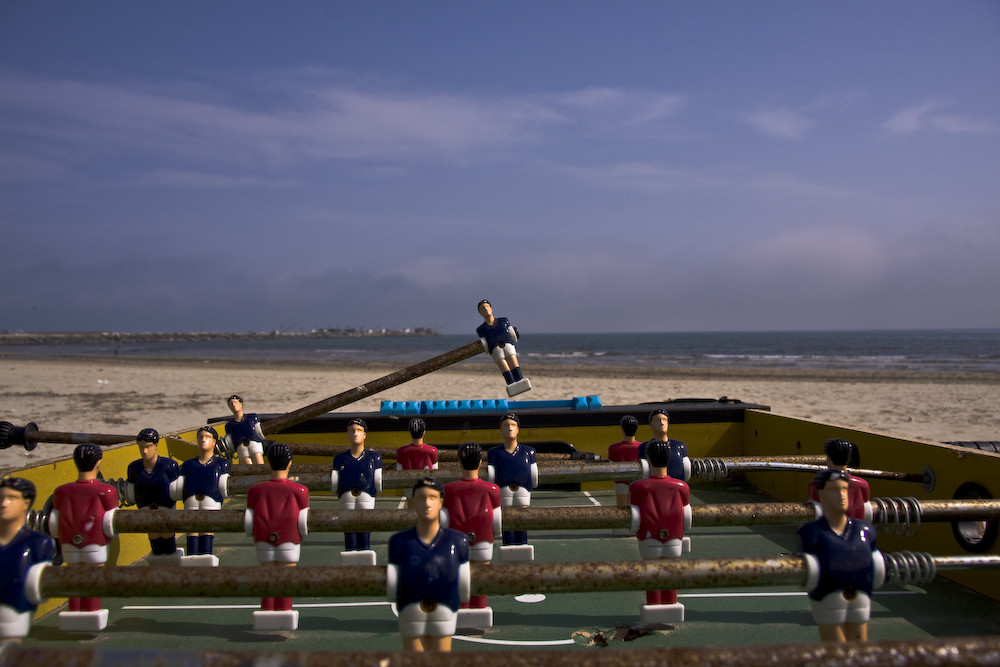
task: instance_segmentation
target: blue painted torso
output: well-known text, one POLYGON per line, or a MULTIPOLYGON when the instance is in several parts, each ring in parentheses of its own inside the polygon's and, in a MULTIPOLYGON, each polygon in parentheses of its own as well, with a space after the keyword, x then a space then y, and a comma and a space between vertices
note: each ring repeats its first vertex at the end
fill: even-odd
POLYGON ((142 508, 149 507, 154 505, 161 508, 175 508, 175 502, 169 497, 169 484, 178 478, 180 467, 176 461, 163 456, 158 456, 152 471, 147 472, 141 459, 134 461, 129 464, 127 471, 127 481, 134 484, 135 499, 137 507, 142 508))
POLYGON ((35 564, 52 560, 56 551, 53 538, 23 526, 7 545, 0 546, 0 604, 8 606, 20 613, 34 610, 36 606, 27 600, 24 593, 24 584, 28 570, 35 564))
POLYGON ((425 544, 418 538, 416 528, 391 535, 389 542, 389 554, 388 561, 398 567, 397 607, 403 610, 407 605, 429 598, 457 612, 460 604, 458 581, 460 565, 469 562, 467 537, 463 533, 449 529, 440 529, 431 544, 425 544))
POLYGON ((815 555, 821 564, 820 578, 816 588, 809 592, 809 597, 819 601, 832 592, 852 587, 871 596, 873 585, 874 571, 872 555, 877 548, 875 529, 864 521, 849 518, 843 534, 838 536, 830 527, 826 516, 800 526, 797 532, 798 551, 815 555))
POLYGON ((534 448, 519 443, 513 453, 508 453, 502 445, 491 448, 487 454, 488 465, 493 466, 496 477, 494 481, 497 485, 502 487, 514 484, 532 491, 531 465, 536 463, 536 454, 534 448))
POLYGON ((356 489, 363 491, 373 497, 377 495, 377 489, 375 485, 375 470, 382 468, 382 455, 366 448, 359 458, 355 458, 349 450, 335 455, 333 462, 333 467, 338 473, 338 483, 337 496, 356 489))
POLYGON ((187 498, 194 495, 203 495, 208 496, 221 503, 223 499, 219 486, 219 481, 222 475, 230 473, 231 466, 230 461, 219 457, 214 457, 206 464, 202 464, 198 458, 189 459, 181 464, 180 473, 184 478, 183 498, 187 498))

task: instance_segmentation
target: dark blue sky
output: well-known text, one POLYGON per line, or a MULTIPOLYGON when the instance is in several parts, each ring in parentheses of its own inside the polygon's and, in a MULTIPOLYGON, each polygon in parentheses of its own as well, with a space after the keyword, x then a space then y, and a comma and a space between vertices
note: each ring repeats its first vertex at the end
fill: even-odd
POLYGON ((0 269, 0 330, 249 330, 327 326, 430 326, 454 333, 475 328, 475 303, 485 296, 522 328, 539 332, 967 327, 1000 327, 1000 5, 994 2, 504 2, 59 2, 8 0, 0 4, 0 215, 4 251, 0 269))

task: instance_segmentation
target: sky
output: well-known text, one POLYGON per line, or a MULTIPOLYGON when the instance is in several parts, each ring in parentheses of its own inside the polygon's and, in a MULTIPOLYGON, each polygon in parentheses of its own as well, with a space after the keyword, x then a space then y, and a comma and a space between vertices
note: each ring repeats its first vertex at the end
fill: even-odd
POLYGON ((993 1, 571 1, 147 1, 0 0, 0 331, 307 331, 319 327, 432 327, 446 333, 474 332, 482 297, 524 333, 1000 327, 1000 3, 993 1))

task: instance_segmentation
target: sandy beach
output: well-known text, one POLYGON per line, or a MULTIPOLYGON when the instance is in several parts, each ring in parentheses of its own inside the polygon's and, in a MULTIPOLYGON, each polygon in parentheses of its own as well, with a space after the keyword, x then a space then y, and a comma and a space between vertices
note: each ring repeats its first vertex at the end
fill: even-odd
MULTIPOLYGON (((248 411, 263 413, 288 412, 400 370, 391 366, 268 362, 247 362, 83 357, 33 359, 0 356, 0 419, 21 427, 32 420, 46 431, 133 434, 150 425, 165 434, 203 424, 206 418, 228 415, 224 399, 235 392, 243 396, 248 411)), ((777 413, 927 440, 1000 440, 1000 373, 952 373, 819 371, 696 369, 673 369, 668 373, 652 368, 572 368, 539 366, 524 369, 535 387, 524 399, 557 399, 596 394, 608 405, 687 397, 716 398, 723 396, 768 405, 777 413)), ((471 359, 364 399, 345 410, 377 410, 382 400, 505 398, 502 380, 494 366, 483 359, 471 359)), ((0 451, 0 467, 26 465, 70 450, 70 446, 51 444, 27 453, 21 447, 0 451)))

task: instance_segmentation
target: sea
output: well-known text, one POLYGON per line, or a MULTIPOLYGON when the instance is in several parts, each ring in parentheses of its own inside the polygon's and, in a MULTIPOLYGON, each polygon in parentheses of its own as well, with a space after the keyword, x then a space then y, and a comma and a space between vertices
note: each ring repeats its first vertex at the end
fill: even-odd
MULTIPOLYGON (((1000 372, 1000 329, 953 330, 790 331, 784 332, 709 332, 525 334, 517 344, 519 360, 526 369, 534 362, 544 366, 779 369, 819 371, 826 370, 956 372, 1000 372)), ((475 341, 474 333, 416 337, 294 338, 199 342, 141 343, 0 347, 0 357, 82 355, 192 359, 225 359, 364 363, 377 362, 403 368, 475 341)))

